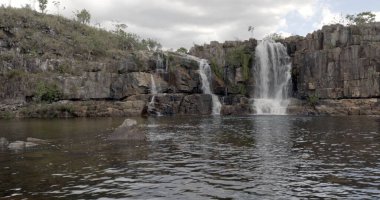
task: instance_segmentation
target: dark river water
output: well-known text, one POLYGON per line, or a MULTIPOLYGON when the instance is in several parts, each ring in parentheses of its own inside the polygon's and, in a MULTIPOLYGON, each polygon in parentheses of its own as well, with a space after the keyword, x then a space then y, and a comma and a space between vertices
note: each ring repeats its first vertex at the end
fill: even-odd
POLYGON ((380 199, 380 117, 305 117, 283 116, 215 117, 195 117, 168 117, 137 119, 148 138, 148 142, 132 143, 109 141, 107 137, 124 119, 116 119, 24 120, 0 121, 0 137, 6 137, 9 141, 24 140, 28 137, 50 140, 50 144, 16 152, 3 148, 0 152, 0 198, 9 199, 116 199, 298 199, 321 198, 362 199, 380 199))

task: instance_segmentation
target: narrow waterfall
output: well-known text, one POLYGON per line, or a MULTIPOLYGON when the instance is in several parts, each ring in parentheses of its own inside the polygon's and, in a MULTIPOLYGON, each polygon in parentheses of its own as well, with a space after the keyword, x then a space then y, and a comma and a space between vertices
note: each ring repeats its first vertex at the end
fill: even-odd
POLYGON ((221 104, 218 97, 214 94, 212 93, 210 85, 211 77, 211 69, 207 61, 208 60, 202 59, 199 62, 199 73, 201 77, 202 85, 202 90, 204 94, 210 94, 212 97, 212 114, 215 115, 220 115, 221 108, 221 104))
POLYGON ((255 55, 256 64, 254 67, 253 74, 255 82, 254 101, 254 107, 257 114, 285 115, 287 107, 289 103, 288 96, 288 86, 290 82, 291 74, 290 75, 291 65, 290 58, 287 54, 287 48, 280 43, 277 43, 271 40, 264 40, 260 42, 256 48, 255 55))
POLYGON ((158 112, 157 113, 155 106, 155 97, 158 93, 156 85, 153 74, 151 74, 151 88, 150 88, 152 96, 151 100, 148 105, 148 110, 150 113, 154 113, 159 116, 162 114, 158 112))
POLYGON ((164 65, 164 54, 161 52, 157 52, 156 65, 156 72, 161 73, 166 73, 167 71, 167 66, 164 65))

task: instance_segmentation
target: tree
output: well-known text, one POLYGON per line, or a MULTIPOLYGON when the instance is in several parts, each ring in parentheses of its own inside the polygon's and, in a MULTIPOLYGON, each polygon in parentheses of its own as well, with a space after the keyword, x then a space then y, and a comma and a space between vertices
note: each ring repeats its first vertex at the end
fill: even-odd
POLYGON ((48 0, 38 0, 39 4, 39 7, 42 13, 46 13, 45 12, 47 6, 48 0))
POLYGON ((351 25, 355 24, 358 25, 362 25, 367 23, 371 23, 375 22, 376 15, 373 13, 368 11, 366 12, 362 12, 356 15, 346 15, 346 19, 348 20, 348 24, 351 25))
POLYGON ((183 53, 187 54, 188 52, 188 50, 186 48, 182 47, 181 47, 175 51, 179 53, 183 53))
POLYGON ((60 3, 59 1, 53 1, 54 6, 57 8, 57 14, 59 17, 59 13, 60 3))
POLYGON ((78 10, 76 14, 77 20, 78 21, 84 24, 86 23, 90 23, 91 15, 86 9, 83 9, 79 12, 78 10))
POLYGON ((271 40, 275 41, 279 40, 284 39, 284 38, 281 33, 273 33, 266 35, 264 38, 264 40, 271 40))
POLYGON ((254 26, 253 28, 253 26, 249 26, 248 29, 249 32, 251 32, 251 37, 253 37, 254 26))
POLYGON ((150 51, 157 51, 161 49, 162 48, 161 44, 157 41, 153 39, 149 38, 148 39, 144 39, 141 41, 142 47, 141 49, 146 49, 150 51))

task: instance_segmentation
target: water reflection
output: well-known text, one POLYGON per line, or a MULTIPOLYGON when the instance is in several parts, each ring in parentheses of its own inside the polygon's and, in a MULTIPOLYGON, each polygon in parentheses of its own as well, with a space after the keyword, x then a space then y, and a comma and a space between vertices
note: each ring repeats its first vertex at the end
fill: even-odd
POLYGON ((8 151, 0 151, 0 195, 11 199, 20 198, 41 199, 45 198, 94 199, 105 197, 113 199, 123 198, 140 199, 162 198, 167 199, 279 199, 304 198, 380 198, 380 149, 379 118, 371 117, 346 117, 342 118, 324 117, 257 116, 247 117, 224 117, 216 116, 211 118, 191 117, 165 117, 137 119, 148 137, 147 143, 134 144, 107 140, 109 134, 125 119, 48 120, 0 121, 0 137, 6 137, 12 140, 34 137, 51 140, 55 148, 36 149, 19 153, 8 151))
POLYGON ((290 133, 292 125, 292 120, 286 117, 280 116, 263 116, 259 117, 255 117, 253 127, 256 144, 254 149, 252 149, 252 153, 256 156, 254 167, 255 167, 254 171, 257 175, 254 182, 261 183, 248 190, 261 195, 269 194, 275 196, 281 196, 283 192, 288 190, 288 183, 297 177, 288 176, 297 164, 296 155, 293 154, 292 149, 291 133, 290 133))

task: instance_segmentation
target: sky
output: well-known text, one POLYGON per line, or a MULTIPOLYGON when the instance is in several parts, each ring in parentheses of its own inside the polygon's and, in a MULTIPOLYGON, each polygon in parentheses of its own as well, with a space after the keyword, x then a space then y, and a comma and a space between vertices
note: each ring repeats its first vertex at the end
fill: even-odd
MULTIPOLYGON (((110 30, 114 29, 115 25, 122 23, 128 26, 126 31, 138 34, 143 38, 151 38, 160 42, 165 49, 176 49, 180 47, 189 48, 195 44, 203 44, 211 41, 246 40, 252 37, 260 39, 271 33, 280 33, 284 36, 295 35, 305 35, 319 29, 324 25, 339 21, 347 14, 355 14, 365 11, 371 11, 377 14, 376 20, 380 22, 380 0, 54 0, 59 2, 59 6, 55 6, 52 0, 48 0, 47 12, 51 14, 59 14, 69 18, 74 18, 74 13, 79 10, 86 9, 91 13, 91 24, 110 30), (255 27, 252 32, 248 31, 249 26, 255 27)), ((0 5, 19 7, 29 4, 38 10, 38 0, 0 0, 0 5)))

